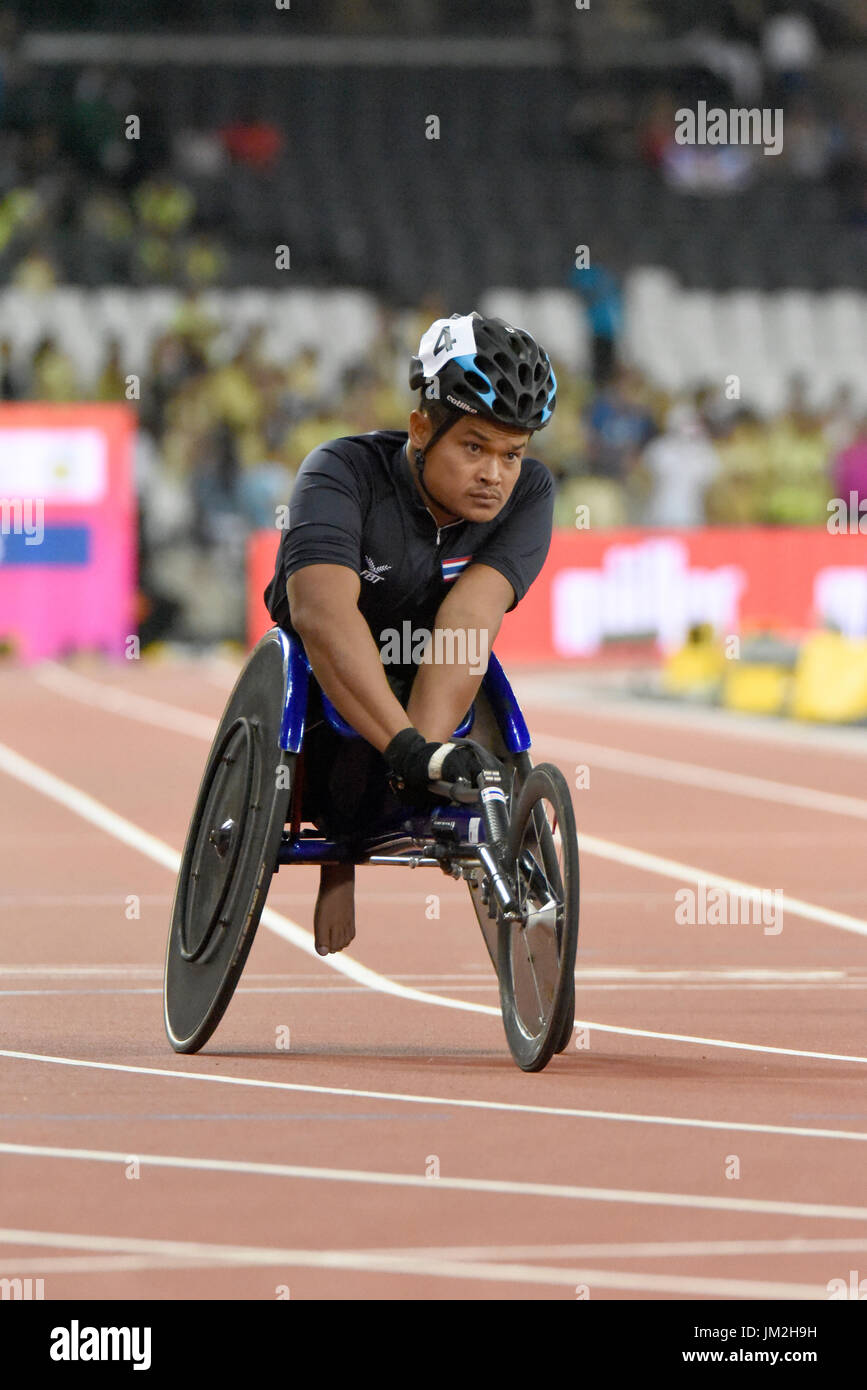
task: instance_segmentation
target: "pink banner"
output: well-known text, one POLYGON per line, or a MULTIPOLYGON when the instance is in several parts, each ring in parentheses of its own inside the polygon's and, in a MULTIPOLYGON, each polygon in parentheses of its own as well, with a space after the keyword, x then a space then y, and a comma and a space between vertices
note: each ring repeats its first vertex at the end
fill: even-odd
POLYGON ((0 638, 26 663, 79 650, 97 650, 121 659, 135 630, 136 550, 136 509, 131 450, 136 422, 133 410, 123 405, 54 405, 0 404, 0 638))
MULTIPOLYGON (((503 664, 595 660, 637 652, 664 652, 679 647, 692 623, 708 622, 723 634, 738 634, 762 627, 795 634, 823 626, 833 627, 850 636, 867 636, 867 535, 856 529, 722 528, 687 530, 555 531, 544 570, 514 612, 506 615, 495 648, 503 664)), ((248 634, 251 643, 271 624, 261 596, 273 573, 280 532, 258 533, 250 544, 248 634)))

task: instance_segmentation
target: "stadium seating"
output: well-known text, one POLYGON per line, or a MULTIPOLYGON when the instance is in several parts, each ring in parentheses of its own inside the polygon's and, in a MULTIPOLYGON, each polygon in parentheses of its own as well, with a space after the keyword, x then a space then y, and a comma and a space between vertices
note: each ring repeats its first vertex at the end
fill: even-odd
MULTIPOLYGON (((651 268, 634 271, 627 279, 624 358, 671 393, 738 375, 743 398, 767 413, 782 407, 792 375, 805 375, 812 404, 826 406, 837 389, 848 385, 862 407, 867 405, 863 365, 867 351, 867 295, 847 290, 826 295, 797 291, 763 293, 744 289, 717 294, 683 288, 670 273, 651 268)), ((173 290, 66 289, 42 297, 14 289, 0 290, 0 315, 16 361, 23 361, 42 337, 52 336, 75 357, 85 379, 97 373, 111 338, 119 339, 122 359, 133 372, 145 369, 154 341, 174 324, 184 298, 173 290)), ((200 308, 220 325, 222 352, 236 349, 252 326, 265 328, 265 350, 278 360, 290 360, 306 345, 318 349, 324 370, 333 374, 365 354, 378 330, 379 301, 360 289, 285 289, 277 292, 252 289, 209 291, 200 298, 200 308)), ((571 371, 588 371, 589 347, 585 318, 576 297, 567 290, 518 291, 494 287, 480 296, 477 307, 529 327, 571 371)))
MULTIPOLYGON (((246 69, 192 67, 180 82, 172 68, 137 68, 132 64, 127 75, 159 113, 179 177, 195 198, 195 229, 217 235, 227 248, 226 285, 275 285, 275 245, 291 245, 293 270, 305 284, 358 284, 400 303, 415 302, 421 286, 438 285, 454 300, 476 297, 486 286, 515 284, 531 289, 560 288, 566 283, 576 242, 588 243, 599 260, 616 239, 628 265, 670 269, 687 288, 706 291, 742 288, 809 290, 855 288, 863 276, 861 232, 847 217, 835 185, 760 169, 750 187, 711 197, 668 187, 661 173, 638 160, 594 162, 569 133, 568 114, 581 89, 570 68, 521 68, 518 101, 515 72, 479 66, 468 83, 447 68, 295 67, 257 71, 254 94, 246 69), (191 133, 215 133, 243 119, 250 106, 280 134, 281 153, 263 170, 227 158, 210 172, 184 167, 179 153, 191 133), (440 117, 439 139, 425 138, 428 116, 440 117)), ((58 237, 66 278, 93 284, 124 279, 123 263, 90 251, 69 227, 58 237)), ((74 72, 62 68, 51 74, 58 103, 71 97, 74 72)))

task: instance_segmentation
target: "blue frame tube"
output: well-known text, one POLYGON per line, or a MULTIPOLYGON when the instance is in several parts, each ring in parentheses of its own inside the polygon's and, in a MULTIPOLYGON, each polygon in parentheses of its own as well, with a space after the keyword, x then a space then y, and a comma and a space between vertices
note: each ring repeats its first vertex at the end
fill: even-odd
MULTIPOLYGON (((408 840, 421 840, 433 837, 435 822, 445 822, 454 829, 462 845, 469 847, 485 840, 484 824, 476 807, 444 804, 431 811, 417 814, 410 812, 393 825, 380 827, 378 833, 365 837, 350 849, 349 843, 314 837, 296 837, 284 841, 278 854, 278 864, 319 864, 329 862, 363 862, 372 853, 404 844, 408 840)), ((282 648, 284 672, 284 699, 280 738, 280 749, 295 754, 301 753, 305 728, 311 669, 301 640, 276 626, 267 637, 275 636, 282 648)), ((481 685, 488 698, 506 748, 510 754, 523 753, 531 747, 530 735, 514 693, 496 656, 492 653, 481 685)), ((347 737, 360 737, 342 718, 323 692, 323 705, 333 729, 347 737)), ((471 727, 475 712, 472 708, 457 733, 471 727)))
MULTIPOLYGON (((311 669, 300 640, 279 628, 274 628, 283 649, 285 686, 280 746, 285 752, 299 753, 302 747, 311 669)), ((511 686, 495 654, 491 653, 482 685, 496 719, 507 751, 513 754, 528 751, 531 746, 529 731, 511 686)), ((323 691, 323 706, 331 727, 346 737, 360 737, 339 714, 323 691)), ((462 736, 471 728, 474 712, 472 709, 455 734, 462 736)))
POLYGON ((456 833, 456 848, 466 853, 485 840, 484 823, 478 807, 443 804, 424 814, 410 814, 392 827, 362 838, 353 849, 347 840, 337 841, 324 838, 296 836, 283 841, 278 856, 278 864, 318 864, 328 862, 349 862, 362 863, 372 854, 407 848, 408 843, 432 839, 437 831, 441 834, 444 822, 456 833))

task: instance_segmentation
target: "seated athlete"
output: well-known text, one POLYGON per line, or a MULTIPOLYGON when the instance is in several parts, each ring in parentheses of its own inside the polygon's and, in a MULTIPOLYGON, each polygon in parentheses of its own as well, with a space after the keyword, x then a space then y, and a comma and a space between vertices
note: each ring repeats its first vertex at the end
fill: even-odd
MULTIPOLYGON (((410 368, 410 386, 422 392, 406 432, 382 431, 327 442, 307 456, 298 473, 266 603, 275 622, 302 639, 313 673, 304 748, 303 817, 337 836, 363 832, 384 804, 388 773, 411 794, 424 798, 432 780, 475 779, 483 764, 473 746, 449 741, 475 697, 504 614, 514 608, 542 569, 551 539, 554 486, 546 466, 524 454, 531 435, 551 418, 557 383, 547 355, 526 332, 474 312, 436 321, 426 332, 410 368), (321 717, 320 689, 366 742, 342 739, 321 717), (447 634, 465 633, 464 645, 444 640, 447 634), (431 635, 426 651, 417 639, 420 631, 431 635)), ((354 937, 354 865, 322 865, 314 922, 316 948, 322 955, 344 949, 354 937)))

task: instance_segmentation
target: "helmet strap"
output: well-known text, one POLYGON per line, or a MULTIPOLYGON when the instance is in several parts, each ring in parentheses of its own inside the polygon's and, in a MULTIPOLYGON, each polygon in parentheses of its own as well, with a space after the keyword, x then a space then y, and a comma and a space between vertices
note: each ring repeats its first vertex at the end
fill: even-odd
POLYGON ((419 484, 424 494, 442 510, 451 515, 457 515, 430 491, 424 481, 424 466, 427 454, 434 446, 457 421, 460 417, 455 413, 448 416, 434 432, 424 449, 415 449, 414 458, 419 484))

